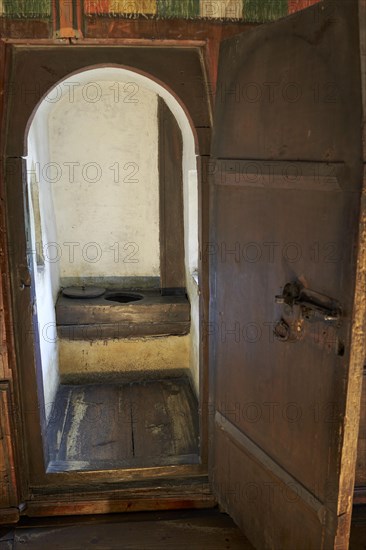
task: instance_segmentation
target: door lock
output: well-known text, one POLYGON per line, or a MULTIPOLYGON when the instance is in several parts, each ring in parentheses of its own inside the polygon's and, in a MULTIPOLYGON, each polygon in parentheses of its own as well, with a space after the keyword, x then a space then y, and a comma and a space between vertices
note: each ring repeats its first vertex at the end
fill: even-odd
POLYGON ((308 320, 314 317, 321 317, 322 320, 328 322, 339 322, 341 318, 342 312, 339 302, 329 297, 307 288, 297 282, 294 282, 285 284, 282 294, 275 297, 276 304, 285 304, 293 308, 293 306, 300 306, 301 318, 308 320))

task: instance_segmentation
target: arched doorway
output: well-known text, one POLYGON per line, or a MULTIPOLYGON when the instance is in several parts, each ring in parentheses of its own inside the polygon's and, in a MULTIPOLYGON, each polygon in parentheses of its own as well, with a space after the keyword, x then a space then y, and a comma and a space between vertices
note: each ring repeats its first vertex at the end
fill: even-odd
MULTIPOLYGON (((41 359, 37 344, 38 331, 33 318, 35 296, 32 290, 26 234, 30 243, 29 229, 24 222, 29 217, 23 207, 24 188, 21 184, 23 172, 24 184, 27 172, 26 159, 28 154, 26 136, 34 115, 42 100, 48 97, 50 103, 57 99, 57 86, 67 79, 90 68, 107 67, 127 68, 135 75, 147 77, 163 88, 161 95, 170 94, 185 115, 194 137, 194 152, 197 158, 199 184, 197 189, 199 238, 200 246, 207 241, 208 221, 208 187, 201 182, 206 181, 207 167, 203 155, 208 153, 210 118, 210 110, 205 81, 205 71, 198 50, 190 47, 180 48, 163 47, 155 48, 123 47, 57 48, 45 46, 25 51, 16 48, 12 75, 20 94, 14 94, 9 109, 9 132, 6 146, 7 166, 6 194, 7 216, 9 223, 9 237, 12 249, 9 255, 13 305, 14 335, 16 346, 16 365, 19 378, 19 391, 17 399, 22 420, 22 436, 19 441, 27 466, 24 483, 28 486, 46 486, 48 491, 59 491, 56 487, 71 488, 74 492, 79 484, 103 484, 103 491, 108 492, 111 484, 142 479, 169 479, 180 476, 207 480, 208 365, 207 360, 208 340, 203 338, 198 348, 200 367, 196 372, 199 377, 199 410, 200 422, 199 431, 200 453, 199 463, 158 466, 147 468, 121 468, 110 470, 74 470, 66 472, 48 473, 45 459, 48 451, 46 444, 47 416, 51 407, 40 406, 44 401, 41 359), (33 82, 37 82, 36 92, 28 94, 33 82)), ((202 259, 200 253, 198 269, 202 275, 197 299, 200 310, 195 319, 191 311, 190 325, 200 326, 207 318, 208 302, 208 270, 201 268, 202 259)), ((160 97, 177 120, 172 103, 160 97)), ((191 269, 192 284, 197 286, 195 269, 191 269)), ((194 170, 187 174, 191 183, 194 170)), ((200 492, 205 490, 206 485, 200 485, 200 492)), ((48 334, 53 338, 52 325, 48 334)), ((185 156, 183 149, 183 164, 185 156)))
POLYGON ((199 355, 198 199, 195 143, 190 123, 178 101, 162 86, 145 76, 118 67, 97 67, 74 74, 53 87, 37 108, 28 130, 27 181, 29 211, 28 260, 32 270, 34 322, 40 357, 41 399, 47 426, 44 433, 47 471, 90 470, 199 462, 198 437, 199 355))

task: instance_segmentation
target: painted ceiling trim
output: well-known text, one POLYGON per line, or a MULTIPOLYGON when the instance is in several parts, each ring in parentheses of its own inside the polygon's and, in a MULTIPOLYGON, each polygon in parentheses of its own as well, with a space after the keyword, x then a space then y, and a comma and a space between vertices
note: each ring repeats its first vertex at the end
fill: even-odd
MULTIPOLYGON (((305 8, 320 1, 318 0, 84 0, 83 4, 85 16, 102 16, 132 18, 144 17, 158 19, 172 19, 176 18, 193 19, 236 20, 251 22, 265 22, 277 19, 305 8)), ((3 17, 27 19, 32 18, 50 18, 52 14, 52 0, 0 0, 0 13, 3 17)))
POLYGON ((5 17, 28 19, 31 18, 48 18, 51 16, 52 6, 51 0, 0 0, 0 14, 5 17))

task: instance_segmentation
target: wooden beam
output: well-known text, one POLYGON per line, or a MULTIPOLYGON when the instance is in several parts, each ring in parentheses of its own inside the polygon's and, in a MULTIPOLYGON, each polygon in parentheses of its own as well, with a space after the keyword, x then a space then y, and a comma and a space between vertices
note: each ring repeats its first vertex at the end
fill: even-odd
POLYGON ((54 38, 82 38, 83 33, 82 32, 83 12, 82 11, 81 0, 53 0, 53 11, 54 33, 54 38))
POLYGON ((187 478, 171 477, 166 479, 155 477, 148 480, 145 475, 147 470, 151 472, 159 470, 155 468, 139 469, 140 475, 135 479, 139 483, 113 484, 108 488, 102 488, 99 484, 99 489, 91 490, 83 486, 78 487, 74 485, 67 489, 63 483, 58 486, 63 490, 55 491, 46 487, 39 487, 34 490, 32 499, 27 501, 22 514, 27 516, 78 515, 100 514, 135 511, 169 510, 184 508, 211 508, 217 504, 211 492, 207 477, 207 475, 187 478))
POLYGON ((143 38, 155 40, 168 39, 174 39, 178 41, 184 40, 199 40, 208 41, 206 39, 221 40, 245 31, 259 25, 240 21, 232 22, 221 22, 209 20, 163 19, 159 20, 155 19, 128 19, 116 17, 87 17, 85 20, 85 30, 84 34, 86 38, 102 39, 107 37, 111 39, 114 38, 143 38))
POLYGON ((181 131, 175 118, 162 98, 159 97, 158 106, 159 148, 159 172, 160 190, 159 194, 160 200, 160 258, 161 286, 163 294, 168 294, 172 292, 184 292, 186 287, 185 276, 184 251, 183 190, 182 158, 183 154, 183 144, 181 131))
POLYGON ((104 514, 144 511, 171 510, 210 508, 214 507, 216 504, 214 497, 202 497, 160 498, 144 498, 132 500, 124 500, 120 499, 112 500, 111 498, 96 500, 90 500, 84 501, 75 499, 73 502, 60 502, 59 497, 52 502, 29 502, 24 515, 32 517, 42 516, 69 515, 104 514))
MULTIPOLYGON (((1 382, 0 385, 0 508, 7 508, 17 505, 17 486, 15 472, 15 464, 14 459, 12 435, 10 417, 10 394, 8 382, 1 382)), ((1 510, 0 516, 3 514, 1 510)))
POLYGON ((11 508, 1 509, 0 514, 0 525, 8 525, 17 523, 19 521, 20 517, 19 509, 14 507, 15 508, 11 508))

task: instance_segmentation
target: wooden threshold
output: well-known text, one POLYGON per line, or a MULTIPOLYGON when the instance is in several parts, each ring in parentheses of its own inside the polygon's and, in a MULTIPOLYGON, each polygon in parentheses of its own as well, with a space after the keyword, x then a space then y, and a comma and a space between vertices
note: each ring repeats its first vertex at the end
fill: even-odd
MULTIPOLYGON (((15 507, 5 509, 1 509, 0 514, 0 525, 8 525, 17 523, 19 521, 20 515, 19 509, 15 507)), ((2 548, 1 543, 0 544, 0 548, 2 548)))
POLYGON ((207 475, 196 479, 164 480, 159 483, 143 484, 132 484, 123 488, 105 488, 98 491, 97 487, 89 488, 67 490, 64 486, 56 493, 53 488, 52 493, 42 493, 42 488, 38 488, 38 492, 33 492, 32 499, 26 502, 22 515, 31 516, 103 514, 123 512, 184 509, 193 508, 211 508, 216 505, 216 501, 211 492, 207 475))
POLYGON ((24 38, 7 38, 5 37, 0 40, 6 43, 22 46, 30 47, 43 46, 85 46, 155 46, 189 48, 202 48, 206 46, 207 41, 205 40, 168 39, 140 38, 106 38, 74 39, 60 38, 56 39, 48 38, 32 38, 28 39, 24 38))

